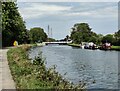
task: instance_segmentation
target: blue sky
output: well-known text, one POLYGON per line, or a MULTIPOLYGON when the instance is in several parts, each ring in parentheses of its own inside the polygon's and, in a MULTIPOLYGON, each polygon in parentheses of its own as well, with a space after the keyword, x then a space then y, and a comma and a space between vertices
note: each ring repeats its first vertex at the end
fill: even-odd
POLYGON ((118 3, 116 2, 42 2, 44 3, 38 2, 34 2, 36 3, 30 2, 18 2, 18 5, 19 11, 26 23, 27 30, 28 29, 35 27, 39 27, 44 28, 44 29, 47 34, 47 26, 49 25, 52 29, 52 37, 56 39, 61 39, 70 34, 71 29, 75 23, 88 23, 94 32, 103 34, 105 35, 109 33, 113 33, 117 31, 118 29, 118 3))

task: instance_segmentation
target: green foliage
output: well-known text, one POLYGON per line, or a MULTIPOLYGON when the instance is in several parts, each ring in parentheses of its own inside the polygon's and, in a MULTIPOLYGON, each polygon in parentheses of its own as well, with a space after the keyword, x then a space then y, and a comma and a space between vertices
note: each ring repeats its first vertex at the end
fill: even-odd
POLYGON ((68 45, 71 46, 75 47, 79 47, 80 49, 80 44, 69 43, 68 45))
POLYGON ((102 39, 102 43, 108 42, 112 44, 112 45, 119 46, 120 46, 120 32, 119 31, 114 34, 109 34, 103 37, 102 39))
POLYGON ((68 41, 70 39, 69 35, 65 35, 67 36, 62 40, 64 41, 68 41))
POLYGON ((102 43, 109 42, 113 45, 118 45, 119 47, 120 43, 120 30, 116 32, 114 33, 116 34, 108 34, 105 36, 104 36, 101 34, 97 34, 92 31, 91 30, 91 29, 87 23, 77 23, 77 25, 76 23, 72 29, 71 36, 70 37, 73 41, 73 43, 80 44, 82 42, 91 42, 95 43, 99 45, 102 43))
POLYGON ((55 42, 56 40, 52 38, 51 38, 46 39, 50 42, 55 42))
POLYGON ((76 23, 72 29, 73 31, 71 33, 71 39, 72 39, 74 43, 80 44, 82 42, 95 42, 96 44, 97 40, 97 34, 91 31, 91 29, 87 23, 77 23, 77 25, 76 23))
POLYGON ((73 26, 75 27, 73 27, 75 31, 82 31, 87 33, 88 32, 89 33, 91 29, 87 23, 78 23, 73 26))
POLYGON ((47 40, 47 35, 42 28, 36 27, 35 28, 31 28, 30 31, 30 36, 32 43, 39 42, 43 42, 47 40))
POLYGON ((40 52, 37 57, 35 57, 34 61, 33 59, 33 64, 36 65, 43 65, 44 64, 44 60, 42 58, 42 52, 40 52))
POLYGON ((119 45, 120 47, 120 31, 119 29, 116 33, 115 31, 115 39, 116 41, 115 45, 119 45))
POLYGON ((20 15, 19 11, 18 13, 18 8, 16 3, 14 2, 2 2, 2 45, 5 46, 10 46, 14 44, 12 43, 16 40, 17 40, 19 44, 26 43, 28 40, 28 36, 26 28, 25 23, 20 15))
POLYGON ((63 78, 59 73, 55 71, 55 67, 47 69, 45 66, 44 60, 43 60, 42 56, 42 52, 40 52, 39 56, 37 56, 34 60, 32 64, 30 61, 29 59, 28 61, 27 51, 25 51, 29 49, 29 46, 22 46, 22 47, 11 49, 9 50, 7 54, 8 56, 8 60, 11 71, 13 78, 16 83, 16 88, 19 89, 54 89, 56 91, 58 89, 79 89, 81 90, 79 91, 83 91, 80 89, 85 88, 84 87, 85 84, 76 85, 76 86, 69 82, 64 79, 63 78))
POLYGON ((97 34, 97 40, 96 44, 100 45, 102 42, 101 43, 103 36, 102 34, 97 34))
POLYGON ((111 46, 112 49, 119 49, 120 51, 120 46, 111 46))
POLYGON ((112 44, 114 44, 115 39, 112 34, 109 34, 105 36, 102 38, 102 43, 104 43, 108 42, 112 44))

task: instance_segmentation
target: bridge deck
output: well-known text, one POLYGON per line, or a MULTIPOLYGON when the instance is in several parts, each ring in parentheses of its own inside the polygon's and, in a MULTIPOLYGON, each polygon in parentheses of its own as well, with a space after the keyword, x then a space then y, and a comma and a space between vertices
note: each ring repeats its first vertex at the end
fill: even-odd
POLYGON ((46 45, 51 44, 67 44, 72 42, 68 42, 64 41, 66 42, 45 42, 46 45))

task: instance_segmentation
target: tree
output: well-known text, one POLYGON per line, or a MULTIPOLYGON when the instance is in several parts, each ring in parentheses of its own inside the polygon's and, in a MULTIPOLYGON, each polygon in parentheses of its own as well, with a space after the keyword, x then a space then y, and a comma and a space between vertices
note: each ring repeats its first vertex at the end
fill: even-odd
POLYGON ((102 43, 104 43, 108 42, 112 44, 114 44, 115 38, 113 36, 115 35, 109 34, 108 34, 102 38, 102 43))
POLYGON ((120 30, 116 31, 118 32, 115 32, 114 38, 115 36, 116 41, 115 45, 119 45, 120 47, 120 30))
POLYGON ((97 42, 97 38, 95 36, 91 36, 89 39, 89 43, 90 42, 96 43, 97 42))
POLYGON ((14 44, 12 43, 16 40, 17 40, 19 44, 26 43, 28 41, 28 37, 26 29, 25 23, 20 15, 19 11, 18 13, 18 8, 16 3, 14 2, 2 2, 2 45, 5 46, 10 46, 14 44))
POLYGON ((91 31, 91 29, 87 23, 77 23, 77 25, 76 23, 72 29, 73 31, 71 33, 71 37, 70 37, 73 41, 75 43, 88 42, 92 41, 90 42, 96 42, 97 40, 97 34, 91 31))
POLYGON ((96 44, 102 44, 102 41, 101 43, 103 36, 102 34, 97 34, 97 38, 96 36, 97 40, 96 44))
POLYGON ((90 32, 91 29, 87 23, 78 23, 74 25, 74 28, 77 32, 78 31, 90 32))
POLYGON ((38 27, 34 27, 36 28, 31 28, 30 31, 30 36, 32 43, 38 42, 42 42, 47 40, 47 35, 42 28, 38 27))
POLYGON ((52 38, 48 38, 49 42, 55 42, 56 40, 52 38))
POLYGON ((116 39, 120 39, 120 31, 119 29, 116 33, 115 31, 115 35, 116 39))
POLYGON ((67 41, 69 40, 69 35, 65 35, 67 36, 62 40, 67 41))

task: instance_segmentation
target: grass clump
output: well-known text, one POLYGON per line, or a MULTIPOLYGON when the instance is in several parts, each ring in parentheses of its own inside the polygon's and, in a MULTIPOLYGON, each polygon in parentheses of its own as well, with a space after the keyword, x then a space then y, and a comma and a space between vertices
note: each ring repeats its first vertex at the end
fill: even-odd
POLYGON ((64 79, 63 78, 59 73, 55 71, 55 67, 47 69, 45 65, 44 61, 42 57, 42 53, 40 51, 40 54, 36 57, 35 58, 33 61, 33 63, 32 64, 28 58, 27 51, 30 47, 31 46, 22 46, 20 47, 14 48, 9 50, 7 54, 8 56, 8 60, 11 71, 11 73, 16 84, 16 88, 19 89, 55 89, 53 90, 60 89, 80 89, 80 91, 82 91, 82 88, 83 90, 85 84, 81 84, 76 86, 69 82, 64 79))

